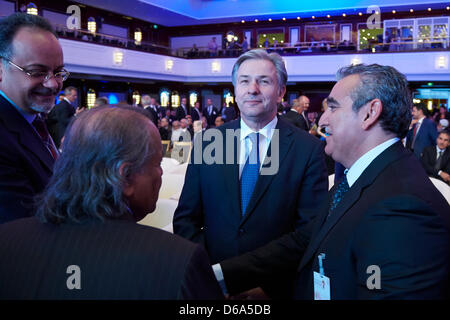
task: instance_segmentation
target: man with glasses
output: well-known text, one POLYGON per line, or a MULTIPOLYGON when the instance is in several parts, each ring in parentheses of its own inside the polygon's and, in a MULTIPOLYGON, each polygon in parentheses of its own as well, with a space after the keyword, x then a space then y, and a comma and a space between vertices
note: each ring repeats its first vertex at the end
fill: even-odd
POLYGON ((33 196, 43 190, 52 174, 53 164, 59 155, 55 145, 40 114, 46 114, 53 108, 56 97, 69 74, 64 68, 62 49, 49 23, 41 17, 20 13, 16 13, 0 21, 0 180, 0 223, 32 215, 34 211, 33 204, 33 196))

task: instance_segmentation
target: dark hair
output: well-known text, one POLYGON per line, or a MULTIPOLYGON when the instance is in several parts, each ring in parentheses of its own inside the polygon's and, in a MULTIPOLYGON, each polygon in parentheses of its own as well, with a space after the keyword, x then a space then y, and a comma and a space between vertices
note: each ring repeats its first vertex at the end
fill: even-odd
POLYGON ((424 115, 426 116, 428 115, 428 111, 426 106, 425 103, 421 102, 419 103, 414 103, 413 108, 414 106, 417 110, 421 110, 424 115))
POLYGON ((62 154, 55 164, 54 173, 43 193, 37 197, 37 215, 43 222, 60 223, 68 221, 77 222, 85 218, 102 220, 106 217, 118 217, 129 211, 127 202, 122 193, 124 184, 130 176, 141 170, 148 160, 154 156, 156 150, 149 146, 157 143, 151 133, 147 128, 154 125, 142 110, 134 107, 105 107, 96 108, 80 113, 70 125, 66 133, 62 154), (125 164, 121 173, 120 167, 125 164))
POLYGON ((350 75, 357 74, 360 78, 360 84, 353 89, 351 96, 353 103, 352 109, 356 112, 363 106, 374 99, 379 99, 382 103, 382 112, 379 119, 382 128, 386 131, 394 133, 397 137, 401 138, 405 137, 408 131, 411 120, 411 113, 412 99, 411 94, 408 88, 408 83, 406 77, 391 66, 383 66, 376 64, 367 65, 363 64, 358 64, 342 68, 338 71, 337 76, 339 80, 350 75))
POLYGON ((35 28, 50 32, 56 37, 57 36, 52 27, 50 23, 45 19, 41 17, 36 15, 32 15, 24 13, 15 13, 5 18, 0 20, 0 56, 10 60, 13 54, 12 49, 12 42, 14 37, 19 30, 24 27, 35 28))

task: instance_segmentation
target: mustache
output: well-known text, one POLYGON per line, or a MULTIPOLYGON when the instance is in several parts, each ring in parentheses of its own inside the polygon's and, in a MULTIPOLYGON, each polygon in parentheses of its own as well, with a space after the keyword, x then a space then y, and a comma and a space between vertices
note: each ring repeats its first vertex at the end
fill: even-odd
POLYGON ((56 94, 60 91, 57 90, 45 89, 41 89, 39 90, 34 90, 33 93, 41 95, 58 95, 56 94))

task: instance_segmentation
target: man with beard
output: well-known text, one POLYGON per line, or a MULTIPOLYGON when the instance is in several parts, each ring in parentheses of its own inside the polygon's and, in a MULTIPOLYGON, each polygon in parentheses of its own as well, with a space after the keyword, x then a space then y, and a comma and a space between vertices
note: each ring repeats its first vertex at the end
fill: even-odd
POLYGON ((57 95, 69 74, 64 68, 62 49, 49 23, 41 17, 26 14, 16 13, 0 21, 0 176, 0 223, 29 216, 33 213, 33 196, 43 190, 52 174, 52 168, 55 161, 58 156, 58 152, 41 116, 51 110, 57 95))

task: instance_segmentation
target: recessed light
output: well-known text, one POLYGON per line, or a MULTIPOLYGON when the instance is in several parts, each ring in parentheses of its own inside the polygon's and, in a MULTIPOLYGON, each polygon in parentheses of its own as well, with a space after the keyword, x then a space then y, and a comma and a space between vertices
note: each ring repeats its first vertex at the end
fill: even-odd
POLYGON ((358 15, 361 16, 362 16, 362 12, 359 12, 358 15))
POLYGON ((267 20, 270 22, 273 20, 270 18, 267 20))
POLYGON ((327 15, 327 18, 330 18, 330 15, 327 15))
POLYGON ((284 17, 281 19, 284 21, 286 21, 286 18, 284 17))
POLYGON ((431 11, 433 9, 429 8, 428 7, 428 11, 431 11))
POLYGON ((341 15, 344 17, 346 17, 346 14, 344 13, 341 15))
POLYGON ((413 13, 415 11, 412 9, 410 9, 410 12, 413 13))
POLYGON ((395 14, 396 12, 396 10, 393 10, 392 13, 395 14))
POLYGON ((302 18, 298 17, 297 16, 297 20, 300 20, 302 18))
POLYGON ((312 19, 315 19, 315 16, 312 16, 312 19))
POLYGON ((258 21, 258 19, 253 20, 257 23, 258 21))
POLYGON ((245 23, 245 20, 242 20, 241 23, 245 23))

